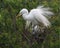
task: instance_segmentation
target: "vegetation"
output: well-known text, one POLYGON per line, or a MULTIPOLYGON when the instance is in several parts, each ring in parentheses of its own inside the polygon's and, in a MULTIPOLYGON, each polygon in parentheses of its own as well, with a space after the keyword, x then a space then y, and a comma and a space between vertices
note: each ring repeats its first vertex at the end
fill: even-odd
MULTIPOLYGON (((21 9, 23 8, 27 8, 29 10, 38 6, 39 5, 43 5, 47 7, 51 7, 53 12, 54 12, 54 16, 52 16, 50 20, 52 24, 52 28, 51 26, 50 31, 51 29, 50 33, 51 32, 47 37, 43 44, 42 45, 43 47, 42 48, 59 48, 60 46, 60 0, 0 0, 0 48, 31 48, 31 44, 27 43, 27 39, 26 41, 23 36, 21 35, 23 35, 22 32, 24 32, 24 28, 25 22, 22 18, 23 17, 21 17, 17 19, 16 20, 16 16, 21 9)), ((41 46, 40 42, 39 44, 35 41, 33 41, 33 43, 32 48, 41 48, 41 46)), ((28 36, 28 34, 30 32, 26 32, 28 36)), ((30 36, 27 37, 30 38, 30 36)))

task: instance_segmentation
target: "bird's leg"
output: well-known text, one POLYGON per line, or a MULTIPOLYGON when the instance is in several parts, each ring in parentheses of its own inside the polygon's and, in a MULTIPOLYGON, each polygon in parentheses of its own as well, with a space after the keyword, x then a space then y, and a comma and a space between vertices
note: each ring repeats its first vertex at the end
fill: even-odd
POLYGON ((26 31, 29 27, 31 23, 30 21, 26 21, 25 29, 26 31))
POLYGON ((35 29, 34 31, 35 25, 32 25, 32 34, 35 34, 35 29))

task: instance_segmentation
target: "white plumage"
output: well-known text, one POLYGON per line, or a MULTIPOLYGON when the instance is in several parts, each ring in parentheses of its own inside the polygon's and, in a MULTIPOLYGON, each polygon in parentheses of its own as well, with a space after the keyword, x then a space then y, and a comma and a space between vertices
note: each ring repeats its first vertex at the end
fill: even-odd
POLYGON ((30 23, 32 23, 32 25, 40 25, 41 24, 46 27, 50 26, 51 24, 47 18, 45 17, 50 16, 54 14, 50 11, 48 10, 51 8, 45 8, 42 6, 38 6, 37 8, 33 9, 32 9, 29 13, 27 9, 25 9, 25 8, 20 11, 19 14, 21 14, 24 20, 26 20, 26 27, 29 27, 30 23))

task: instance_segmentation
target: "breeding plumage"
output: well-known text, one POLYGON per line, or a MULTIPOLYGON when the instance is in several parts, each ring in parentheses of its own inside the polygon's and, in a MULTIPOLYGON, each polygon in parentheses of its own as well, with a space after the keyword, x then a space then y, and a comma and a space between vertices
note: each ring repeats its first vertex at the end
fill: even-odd
POLYGON ((45 17, 50 16, 54 14, 50 11, 49 12, 50 8, 45 8, 42 6, 38 6, 37 8, 33 9, 29 12, 28 11, 28 10, 24 8, 25 9, 22 9, 19 13, 20 16, 21 14, 23 18, 26 22, 26 27, 27 29, 32 22, 33 27, 35 25, 40 25, 40 24, 46 27, 50 26, 51 24, 47 18, 45 17))

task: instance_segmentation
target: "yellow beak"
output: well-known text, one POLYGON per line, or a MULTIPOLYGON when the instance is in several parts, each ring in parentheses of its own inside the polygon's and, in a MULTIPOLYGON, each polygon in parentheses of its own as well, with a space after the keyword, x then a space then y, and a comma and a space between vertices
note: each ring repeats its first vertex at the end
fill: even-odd
POLYGON ((17 18, 22 15, 18 13, 16 17, 17 18))

